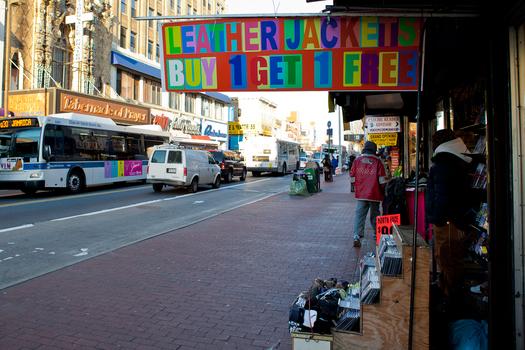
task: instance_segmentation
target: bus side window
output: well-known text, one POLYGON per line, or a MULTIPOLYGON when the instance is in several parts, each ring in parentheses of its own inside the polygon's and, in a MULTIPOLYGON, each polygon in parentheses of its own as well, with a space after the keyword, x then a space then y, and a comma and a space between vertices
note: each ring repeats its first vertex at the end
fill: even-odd
POLYGON ((44 132, 44 145, 47 145, 51 147, 51 154, 50 161, 59 161, 64 160, 64 134, 62 126, 54 125, 46 125, 44 132))
POLYGON ((132 135, 126 135, 126 143, 128 155, 128 159, 133 159, 142 160, 147 159, 146 157, 141 150, 141 146, 140 137, 139 135, 134 135, 130 134, 132 135))

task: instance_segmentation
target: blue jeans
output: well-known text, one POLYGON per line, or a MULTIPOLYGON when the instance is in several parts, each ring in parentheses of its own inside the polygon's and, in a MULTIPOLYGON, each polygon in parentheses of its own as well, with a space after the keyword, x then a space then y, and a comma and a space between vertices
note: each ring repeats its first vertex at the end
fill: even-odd
POLYGON ((375 236, 376 219, 380 214, 379 208, 380 202, 362 200, 358 200, 355 212, 354 225, 354 240, 357 240, 364 236, 365 219, 368 213, 370 207, 370 223, 374 231, 375 236))

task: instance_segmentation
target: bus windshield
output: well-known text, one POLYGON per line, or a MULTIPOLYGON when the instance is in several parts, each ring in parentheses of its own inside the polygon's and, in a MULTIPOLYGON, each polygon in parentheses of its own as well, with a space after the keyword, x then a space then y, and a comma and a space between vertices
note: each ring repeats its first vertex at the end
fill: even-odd
POLYGON ((38 158, 39 144, 41 129, 39 128, 31 128, 29 129, 8 129, 0 131, 0 158, 15 157, 20 157, 24 158, 24 161, 30 161, 38 158))

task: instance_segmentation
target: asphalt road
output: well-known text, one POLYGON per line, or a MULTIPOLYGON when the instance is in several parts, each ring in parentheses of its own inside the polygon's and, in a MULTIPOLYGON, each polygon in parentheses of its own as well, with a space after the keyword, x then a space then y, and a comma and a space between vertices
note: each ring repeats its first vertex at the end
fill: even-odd
MULTIPOLYGON (((235 181, 218 189, 203 187, 197 193, 189 194, 185 191, 169 188, 160 193, 154 193, 150 185, 141 185, 100 188, 78 195, 71 196, 49 192, 42 192, 30 197, 16 192, 3 192, 0 196, 0 289, 16 284, 78 262, 157 235, 178 229, 287 190, 291 179, 287 177, 275 177, 250 178, 245 182, 235 181)), ((217 231, 227 230, 227 227, 217 227, 217 231)))

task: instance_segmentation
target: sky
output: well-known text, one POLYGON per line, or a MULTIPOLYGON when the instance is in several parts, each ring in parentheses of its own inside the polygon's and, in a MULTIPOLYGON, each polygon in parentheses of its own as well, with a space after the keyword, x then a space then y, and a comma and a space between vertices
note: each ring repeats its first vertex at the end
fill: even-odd
MULTIPOLYGON (((337 145, 338 135, 337 113, 328 113, 328 93, 324 91, 312 91, 290 92, 280 91, 282 92, 247 92, 243 93, 235 92, 226 92, 230 96, 238 96, 263 97, 277 103, 278 114, 288 116, 291 111, 297 111, 301 121, 316 121, 317 131, 318 136, 326 134, 327 122, 331 121, 334 134, 334 139, 337 145)), ((320 13, 328 5, 332 5, 332 0, 308 3, 304 0, 226 0, 227 14, 265 14, 314 13, 320 13)))

